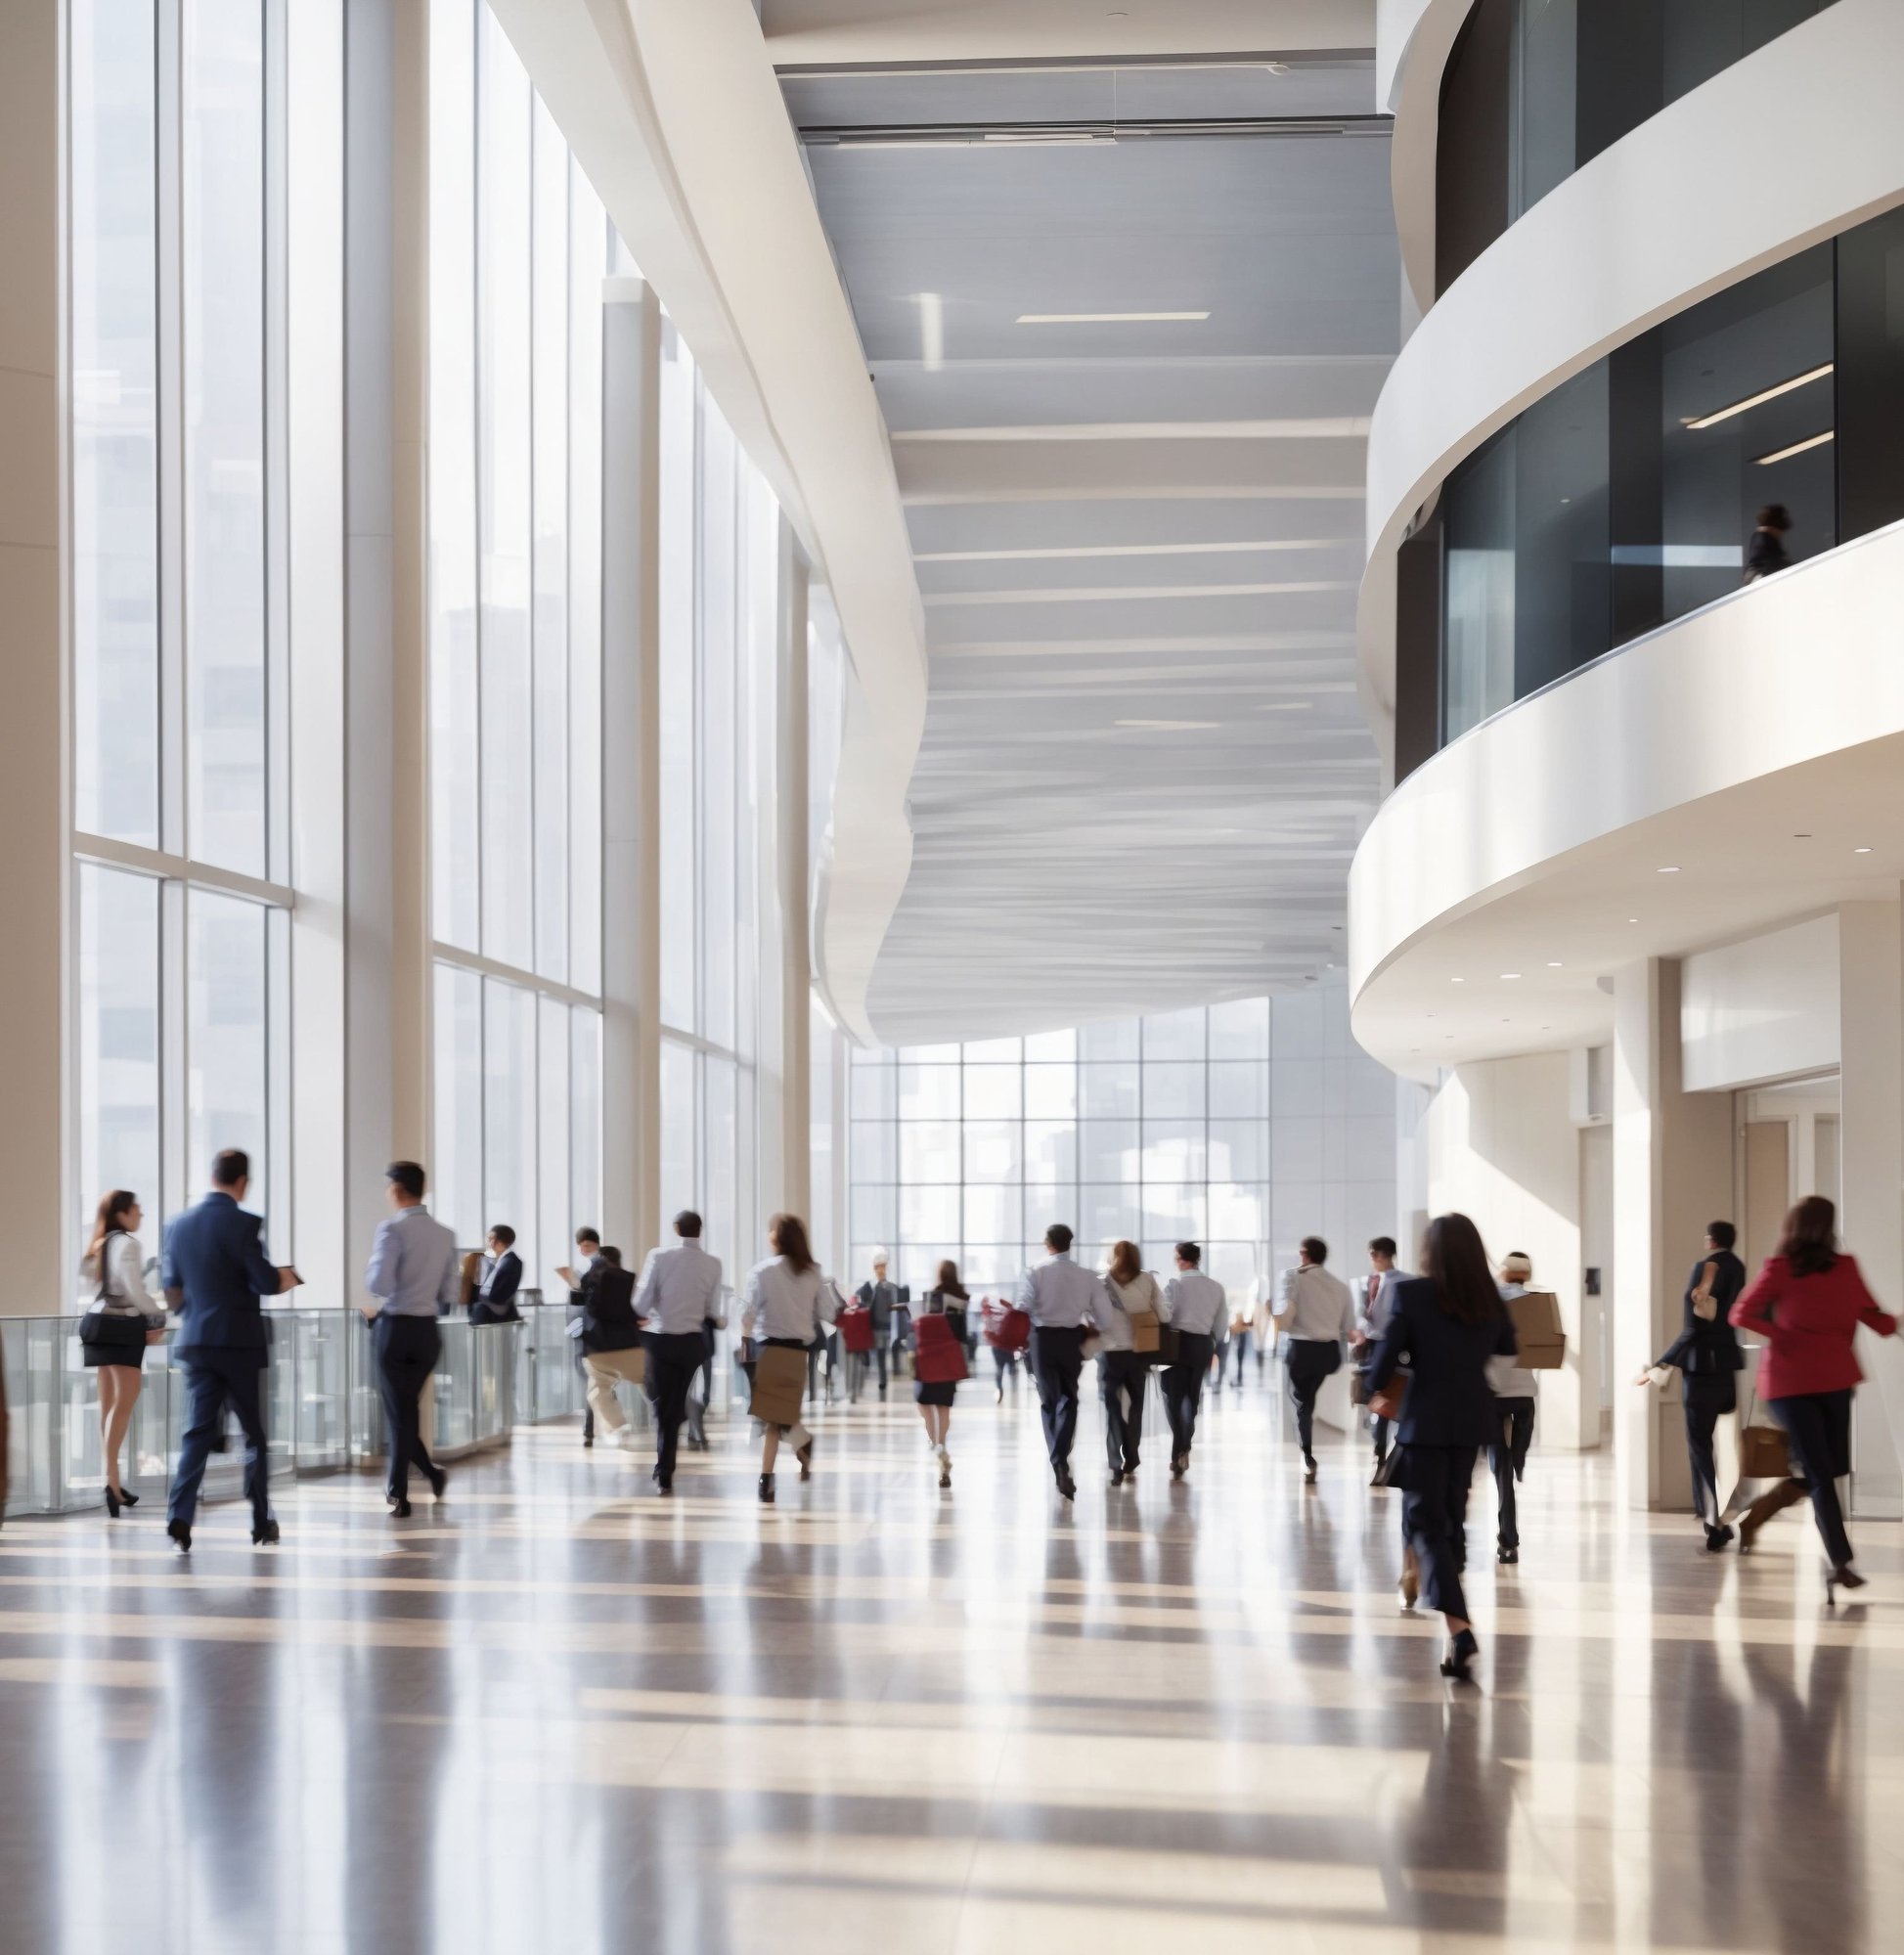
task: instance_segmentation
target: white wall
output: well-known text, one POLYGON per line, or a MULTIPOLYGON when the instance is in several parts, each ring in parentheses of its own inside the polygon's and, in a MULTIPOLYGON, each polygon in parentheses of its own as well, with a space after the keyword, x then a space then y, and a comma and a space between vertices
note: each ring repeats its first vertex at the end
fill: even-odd
POLYGON ((1570 1054, 1553 1052, 1462 1065, 1445 1077, 1427 1113, 1428 1205, 1432 1216, 1458 1210, 1473 1218, 1494 1262, 1516 1249, 1532 1259, 1535 1286, 1557 1294, 1569 1339, 1566 1368, 1541 1375, 1537 1442, 1550 1447, 1591 1447, 1599 1444, 1599 1372, 1596 1339, 1583 1334, 1580 1288, 1581 1246, 1579 1136, 1570 1113, 1570 1054))
POLYGON ((1683 1089, 1690 1091, 1711 1090, 1833 1069, 1840 1062, 1838 916, 1828 914, 1718 949, 1694 954, 1683 960, 1680 1016, 1683 1089))

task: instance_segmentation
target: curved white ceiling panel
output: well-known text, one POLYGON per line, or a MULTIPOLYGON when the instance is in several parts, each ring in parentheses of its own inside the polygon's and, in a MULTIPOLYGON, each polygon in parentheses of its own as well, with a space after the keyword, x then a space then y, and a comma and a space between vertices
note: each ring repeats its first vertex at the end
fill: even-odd
POLYGON ((752 6, 742 0, 490 0, 632 251, 696 356, 723 410, 772 483, 831 590, 858 683, 842 751, 830 862, 815 957, 833 1004, 851 1031, 869 1040, 865 987, 911 860, 904 797, 924 718, 923 619, 885 428, 752 6))

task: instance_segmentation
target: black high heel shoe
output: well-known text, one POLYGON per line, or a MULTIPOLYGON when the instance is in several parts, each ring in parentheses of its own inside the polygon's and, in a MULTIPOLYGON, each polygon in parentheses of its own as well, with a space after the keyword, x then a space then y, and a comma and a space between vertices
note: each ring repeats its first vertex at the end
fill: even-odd
POLYGON ((110 1518, 116 1520, 119 1516, 122 1497, 109 1486, 104 1488, 104 1503, 110 1518))
POLYGON ((139 1496, 127 1490, 121 1489, 118 1496, 119 1501, 122 1506, 129 1509, 136 1507, 139 1503, 139 1496))
POLYGON ((1859 1575, 1851 1563, 1834 1566, 1825 1576, 1826 1595, 1828 1606, 1835 1606, 1837 1588, 1840 1586, 1852 1591, 1866 1585, 1867 1578, 1859 1575))
POLYGON ((1478 1642, 1471 1628, 1465 1628, 1453 1638, 1448 1655, 1439 1665, 1440 1674, 1455 1681, 1467 1682, 1472 1681, 1470 1665, 1478 1654, 1478 1642))

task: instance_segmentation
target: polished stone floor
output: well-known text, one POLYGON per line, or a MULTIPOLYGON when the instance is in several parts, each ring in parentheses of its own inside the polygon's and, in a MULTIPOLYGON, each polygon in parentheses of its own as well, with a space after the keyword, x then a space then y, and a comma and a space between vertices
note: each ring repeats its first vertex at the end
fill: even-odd
MULTIPOLYGON (((1867 1599, 1827 1614, 1808 1518, 1781 1518, 1750 1561, 1704 1556, 1690 1522, 1616 1512, 1604 1461, 1533 1456, 1517 1571, 1491 1566, 1492 1483, 1477 1478, 1474 1607, 1484 1645, 1479 1689, 1437 1676, 1438 1625, 1398 1612, 1395 1496, 1367 1489, 1361 1446, 1331 1438, 1318 1488, 1301 1487, 1274 1396, 1254 1382, 1211 1410, 1190 1481, 1173 1486, 1155 1437, 1134 1489, 1085 1473, 1075 1512, 1053 1497, 1031 1402, 968 1385, 953 1422, 954 1488, 941 1493, 909 1401, 828 1415, 816 1479, 761 1511, 741 1432, 684 1465, 672 1503, 655 1500, 640 1463, 549 1427, 456 1472, 448 1503, 393 1523, 370 1479, 308 1482, 282 1494, 283 1547, 252 1551, 242 1506, 206 1509, 189 1567, 169 1555, 152 1500, 132 1520, 16 1523, 0 1533, 0 1949, 160 1955, 269 1951, 825 1951, 825 1955, 1173 1950, 1872 1949, 1900 1946, 1904 1906, 1904 1529, 1858 1528, 1867 1599)), ((1080 1435, 1081 1465, 1102 1456, 1094 1406, 1080 1435)))

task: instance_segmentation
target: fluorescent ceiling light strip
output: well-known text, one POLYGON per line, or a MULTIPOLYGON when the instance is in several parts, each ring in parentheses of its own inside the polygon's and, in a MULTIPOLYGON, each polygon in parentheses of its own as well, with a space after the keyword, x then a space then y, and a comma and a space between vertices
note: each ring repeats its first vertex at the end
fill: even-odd
POLYGON ((1836 363, 1828 362, 1820 366, 1706 415, 1684 422, 1689 429, 1700 430, 1709 427, 1755 407, 1833 374, 1836 363))
POLYGON ((1768 466, 1835 441, 1835 429, 1828 429, 1817 434, 1771 453, 1755 458, 1756 466, 1768 466))
POLYGON ((1030 313, 1018 316, 1016 323, 1020 325, 1053 325, 1106 323, 1160 323, 1207 321, 1211 316, 1209 310, 1058 313, 1030 313))
POLYGON ((1353 580, 1335 580, 1218 585, 1145 586, 1101 586, 1052 589, 1037 588, 1015 591, 927 593, 923 600, 928 607, 949 607, 993 604, 1084 602, 1101 600, 1136 600, 1243 598, 1351 592, 1359 588, 1353 580))
POLYGON ((1361 544, 1357 537, 1280 540, 1134 544, 915 553, 916 563, 1056 560, 1240 554, 1336 548, 1361 544))
POLYGON ((1134 422, 1028 423, 895 430, 890 437, 895 444, 1107 441, 1365 438, 1370 432, 1371 417, 1354 416, 1294 417, 1249 421, 1196 421, 1134 422))

